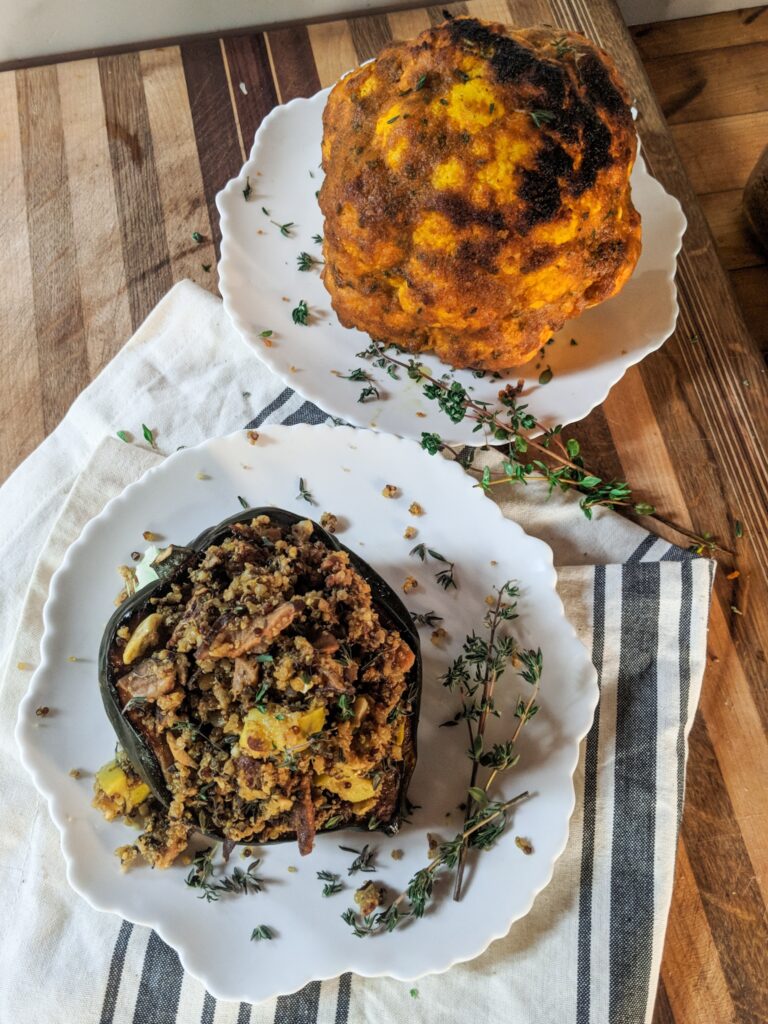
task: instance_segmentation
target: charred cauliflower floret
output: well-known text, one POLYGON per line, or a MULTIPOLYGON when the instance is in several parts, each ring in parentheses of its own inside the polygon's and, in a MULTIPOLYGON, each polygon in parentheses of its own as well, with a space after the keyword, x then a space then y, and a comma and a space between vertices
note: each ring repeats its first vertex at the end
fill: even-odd
POLYGON ((501 369, 527 361, 564 322, 621 290, 640 254, 640 219, 631 202, 629 179, 636 153, 636 138, 626 92, 612 59, 582 36, 545 27, 516 30, 459 17, 406 42, 390 45, 373 61, 345 76, 331 92, 324 114, 323 163, 326 176, 319 198, 324 218, 324 280, 341 323, 414 352, 431 350, 452 366, 501 369))

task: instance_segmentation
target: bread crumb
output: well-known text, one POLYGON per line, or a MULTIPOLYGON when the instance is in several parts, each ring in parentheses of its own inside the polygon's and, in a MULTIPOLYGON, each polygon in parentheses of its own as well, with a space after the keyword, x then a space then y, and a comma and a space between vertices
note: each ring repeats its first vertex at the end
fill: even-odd
POLYGON ((442 642, 447 636, 447 631, 443 627, 439 627, 433 631, 430 638, 432 643, 436 646, 440 646, 442 642))
POLYGON ((67 661, 71 663, 75 663, 79 660, 76 656, 72 655, 68 656, 67 661))
POLYGON ((27 671, 32 668, 31 664, 24 661, 17 661, 17 669, 21 671, 27 671))
POLYGON ((160 540, 161 536, 157 534, 152 531, 146 530, 148 531, 144 531, 142 535, 144 540, 148 542, 154 542, 160 540))
POLYGON ((726 575, 726 579, 729 580, 733 580, 739 577, 741 573, 737 570, 734 571, 726 575))
POLYGON ((384 889, 373 881, 369 881, 355 891, 354 900, 358 905, 363 916, 368 916, 383 902, 384 896, 384 889))
POLYGON ((405 593, 409 593, 418 587, 418 582, 413 576, 408 576, 405 580, 402 588, 405 593))
POLYGON ((208 475, 202 471, 198 471, 196 474, 196 479, 201 480, 205 480, 210 479, 208 475))
POLYGON ((398 848, 391 851, 391 855, 392 859, 398 861, 402 859, 404 855, 404 851, 398 848))
POLYGON ((294 365, 290 365, 288 370, 292 373, 296 373, 298 372, 298 368, 294 365))
POLYGON ((290 873, 296 873, 298 872, 298 868, 292 865, 287 866, 287 871, 290 873))
POLYGON ((530 841, 526 838, 519 836, 515 836, 515 845, 526 855, 530 855, 535 851, 530 841))
POLYGON ((69 776, 75 779, 81 779, 82 773, 78 768, 74 768, 69 771, 69 776))
POLYGON ((338 518, 336 515, 329 512, 323 512, 320 518, 320 525, 330 533, 333 534, 338 530, 338 518))
POLYGON ((247 430, 246 434, 249 444, 253 445, 257 444, 259 439, 259 435, 257 431, 253 430, 247 430))
POLYGON ((496 598, 492 595, 487 595, 485 598, 485 603, 489 606, 494 606, 496 602, 496 598))
POLYGON ((403 534, 404 538, 409 540, 414 538, 417 534, 417 529, 409 525, 405 530, 403 534))
POLYGON ((490 563, 491 566, 497 566, 498 564, 499 563, 495 560, 491 560, 490 563))
POLYGON ((426 418, 427 414, 421 411, 416 411, 416 416, 420 418, 426 418))
POLYGON ((381 493, 385 498, 396 498, 399 494, 399 489, 396 485, 390 484, 386 484, 381 493))
POLYGON ((273 343, 271 339, 268 337, 263 337, 260 339, 265 347, 273 347, 273 343))
POLYGON ((409 513, 415 516, 422 516, 424 513, 423 507, 417 502, 412 502, 408 509, 409 513))
POLYGON ((50 708, 47 706, 39 706, 35 711, 35 715, 38 717, 46 717, 50 712, 50 708))

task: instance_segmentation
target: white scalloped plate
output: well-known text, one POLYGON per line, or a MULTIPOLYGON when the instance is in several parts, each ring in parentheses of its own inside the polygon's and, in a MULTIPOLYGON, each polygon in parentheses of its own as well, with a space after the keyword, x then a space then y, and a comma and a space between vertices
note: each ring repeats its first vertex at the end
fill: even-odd
MULTIPOLYGON (((323 219, 315 197, 324 176, 319 168, 323 112, 329 88, 308 99, 299 98, 273 109, 260 125, 249 158, 239 174, 216 197, 222 232, 219 286, 226 310, 239 332, 262 360, 290 386, 330 414, 357 425, 419 439, 423 431, 435 431, 451 443, 478 445, 486 440, 469 419, 453 425, 413 380, 394 381, 381 370, 372 370, 382 399, 358 403, 362 385, 337 377, 366 362, 355 355, 371 343, 367 335, 339 324, 317 269, 299 272, 296 258, 302 250, 319 257, 322 248, 311 239, 323 231, 323 219), (311 326, 294 325, 290 312, 304 298, 311 311, 311 326), (293 222, 291 237, 284 237, 275 223, 293 222), (262 330, 274 331, 269 348, 260 337, 262 330), (246 203, 243 193, 248 180, 252 191, 246 203)), ((675 271, 686 223, 680 206, 648 172, 640 154, 631 177, 634 204, 643 218, 643 251, 633 275, 620 294, 565 325, 541 358, 513 371, 503 380, 475 378, 469 370, 452 372, 475 398, 494 404, 505 381, 525 380, 523 393, 532 413, 545 425, 576 422, 602 402, 627 369, 658 349, 673 332, 678 312, 675 271), (538 377, 547 366, 553 371, 550 383, 540 386, 538 377)), ((418 357, 436 378, 450 368, 432 354, 418 357)))
MULTIPOLYGON (((573 775, 581 741, 590 727, 598 695, 594 668, 562 611, 550 549, 504 518, 457 465, 423 453, 416 444, 387 435, 341 427, 265 427, 255 448, 242 432, 178 452, 126 489, 89 523, 53 577, 45 613, 41 662, 20 709, 16 735, 23 759, 60 830, 69 883, 94 907, 154 928, 178 952, 185 968, 219 998, 256 1002, 347 971, 408 980, 475 957, 529 910, 565 847, 574 800, 573 775), (261 871, 268 884, 263 893, 206 903, 184 884, 186 869, 121 871, 112 851, 134 835, 123 824, 106 822, 91 806, 91 777, 76 780, 68 774, 73 767, 93 770, 111 757, 115 740, 99 698, 96 663, 99 641, 120 582, 114 568, 139 546, 145 529, 182 543, 239 509, 238 494, 255 505, 273 504, 318 516, 326 509, 344 518, 339 538, 373 565, 399 591, 408 573, 418 578, 420 588, 405 599, 411 609, 442 614, 451 641, 439 650, 423 630, 424 684, 417 770, 409 793, 420 808, 396 838, 353 831, 318 837, 314 853, 303 859, 292 844, 263 847, 261 871), (427 859, 427 830, 449 837, 459 828, 469 765, 464 730, 437 727, 457 709, 457 699, 438 682, 466 633, 481 623, 486 594, 512 576, 520 581, 522 596, 514 631, 526 646, 541 645, 545 660, 539 713, 522 733, 519 764, 499 790, 508 797, 526 789, 536 796, 520 806, 502 839, 469 874, 463 901, 446 900, 443 884, 433 912, 395 934, 356 939, 338 916, 351 904, 354 887, 373 877, 397 891, 427 859), (455 561, 458 590, 445 592, 434 582, 434 567, 408 555, 413 543, 402 536, 406 525, 417 525, 419 537, 455 561), (339 842, 360 848, 367 840, 379 847, 377 874, 346 878, 350 855, 338 849, 339 842), (323 899, 317 870, 341 872, 346 892, 323 899), (250 943, 249 935, 256 924, 269 925, 277 933, 273 942, 250 943), (317 501, 316 507, 296 498, 300 474, 317 501), (536 852, 525 857, 514 843, 515 834, 530 837, 536 852), (387 482, 401 487, 401 497, 386 500, 380 493, 387 482), (407 512, 414 499, 427 513, 417 520, 407 512), (34 715, 41 703, 52 709, 44 720, 34 715), (390 857, 395 847, 405 851, 402 861, 390 857)), ((510 708, 527 685, 513 676, 497 687, 509 728, 510 708)))

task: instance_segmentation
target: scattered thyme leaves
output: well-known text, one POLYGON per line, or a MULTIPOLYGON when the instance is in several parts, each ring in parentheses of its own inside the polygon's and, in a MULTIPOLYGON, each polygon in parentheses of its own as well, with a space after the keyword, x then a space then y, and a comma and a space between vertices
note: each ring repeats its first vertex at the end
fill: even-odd
POLYGON ((292 237, 291 232, 291 228, 295 227, 295 222, 288 222, 281 224, 273 219, 269 221, 279 228, 281 234, 285 237, 292 237))
POLYGON ((246 184, 242 191, 243 196, 245 201, 247 202, 251 196, 252 190, 250 183, 249 177, 246 177, 246 184))
POLYGON ((250 939, 251 941, 272 940, 274 937, 273 933, 269 927, 263 924, 253 928, 250 939))
POLYGON ((431 610, 423 613, 410 612, 414 624, 418 626, 423 625, 432 628, 436 626, 438 622, 443 621, 443 617, 436 614, 434 611, 431 610))
POLYGON ((126 443, 130 443, 130 438, 127 432, 123 430, 118 430, 115 435, 121 440, 126 443))
POLYGON ((322 892, 323 897, 329 897, 342 891, 344 887, 340 880, 339 875, 334 873, 323 870, 316 873, 318 880, 326 882, 322 892))
POLYGON ((323 262, 307 252, 302 251, 297 258, 298 270, 304 272, 309 271, 316 265, 323 262))
POLYGON ((247 509, 251 507, 244 497, 238 494, 237 498, 242 508, 247 509))
POLYGON ((302 299, 292 311, 292 318, 294 323, 305 326, 309 324, 309 311, 306 301, 302 299))
POLYGON ((552 111, 539 109, 533 109, 528 112, 536 127, 536 128, 540 128, 544 125, 553 122, 555 119, 555 115, 552 111))
POLYGON ((363 404, 371 400, 380 398, 380 394, 378 388, 373 384, 369 384, 362 389, 358 398, 358 403, 363 404))
POLYGON ((352 875, 359 871, 367 873, 375 872, 375 867, 373 863, 378 849, 365 844, 362 850, 358 850, 342 845, 338 847, 344 851, 357 855, 348 869, 348 875, 352 875))
POLYGON ((317 503, 314 499, 311 493, 306 486, 305 479, 302 477, 299 478, 299 492, 296 497, 297 499, 301 499, 312 505, 316 505, 317 503))
POLYGON ((322 244, 324 240, 322 235, 320 234, 316 234, 312 236, 312 241, 317 244, 322 244))
POLYGON ((153 431, 146 425, 142 423, 142 431, 144 439, 150 444, 152 448, 157 449, 157 445, 154 436, 153 431))

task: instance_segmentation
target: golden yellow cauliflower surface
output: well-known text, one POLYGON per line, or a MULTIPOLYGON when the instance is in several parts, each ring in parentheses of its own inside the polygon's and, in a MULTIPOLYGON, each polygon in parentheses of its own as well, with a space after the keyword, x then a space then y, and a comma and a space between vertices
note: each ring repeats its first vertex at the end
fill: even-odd
POLYGON ((374 61, 350 73, 331 91, 324 115, 323 164, 326 175, 319 198, 324 218, 324 280, 341 323, 414 352, 432 350, 451 366, 502 369, 527 361, 562 323, 621 290, 640 254, 640 219, 631 202, 629 178, 636 153, 636 139, 626 92, 612 60, 582 36, 549 28, 512 29, 461 17, 423 33, 417 39, 387 46, 374 61))

